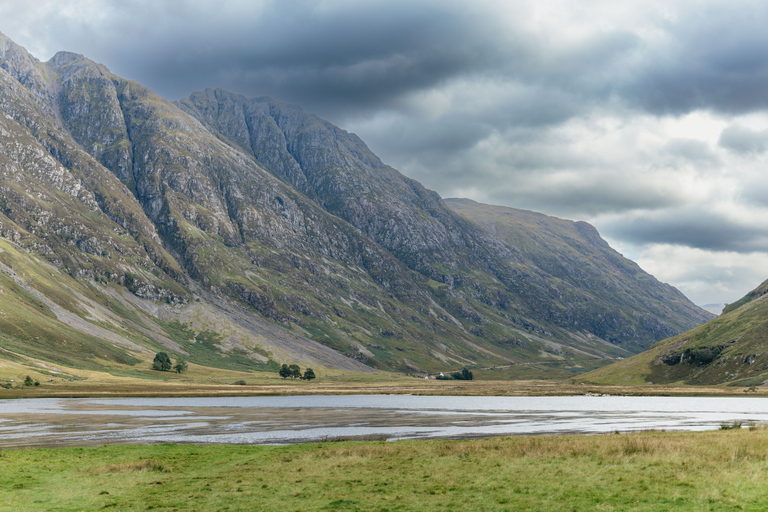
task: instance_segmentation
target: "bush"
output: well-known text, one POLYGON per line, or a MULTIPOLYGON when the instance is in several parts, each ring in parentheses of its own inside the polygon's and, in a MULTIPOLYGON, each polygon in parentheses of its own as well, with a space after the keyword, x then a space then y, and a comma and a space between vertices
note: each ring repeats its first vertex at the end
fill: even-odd
POLYGON ((130 273, 126 272, 123 281, 124 285, 131 293, 135 293, 137 290, 137 281, 136 276, 130 273))
POLYGON ((178 373, 182 373, 186 371, 187 371, 188 367, 187 363, 183 359, 179 359, 174 367, 173 367, 177 374, 178 373))
POLYGON ((242 380, 237 380, 239 381, 234 382, 234 385, 240 385, 242 386, 247 385, 246 381, 242 380))

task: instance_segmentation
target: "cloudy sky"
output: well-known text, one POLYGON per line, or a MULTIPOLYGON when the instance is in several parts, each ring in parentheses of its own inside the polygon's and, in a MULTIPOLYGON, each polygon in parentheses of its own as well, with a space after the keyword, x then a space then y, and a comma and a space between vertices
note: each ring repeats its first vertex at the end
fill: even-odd
POLYGON ((678 287, 697 304, 734 302, 768 277, 768 3, 762 1, 683 1, 409 0, 229 0, 225 1, 159 0, 0 0, 0 30, 44 62, 60 49, 79 52, 173 100, 205 87, 220 87, 250 96, 266 96, 297 104, 360 136, 384 161, 447 197, 467 197, 483 202, 533 210, 594 224, 611 245, 660 279, 678 287))

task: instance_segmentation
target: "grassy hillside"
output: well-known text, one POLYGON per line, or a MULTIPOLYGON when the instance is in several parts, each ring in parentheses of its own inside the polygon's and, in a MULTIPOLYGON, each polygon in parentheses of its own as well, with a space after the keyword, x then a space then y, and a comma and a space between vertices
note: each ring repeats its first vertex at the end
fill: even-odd
POLYGON ((739 301, 731 305, 717 318, 689 331, 659 342, 645 352, 581 376, 584 381, 603 384, 652 383, 677 383, 703 385, 726 384, 737 386, 759 386, 768 380, 768 304, 765 293, 768 288, 767 281, 739 301))

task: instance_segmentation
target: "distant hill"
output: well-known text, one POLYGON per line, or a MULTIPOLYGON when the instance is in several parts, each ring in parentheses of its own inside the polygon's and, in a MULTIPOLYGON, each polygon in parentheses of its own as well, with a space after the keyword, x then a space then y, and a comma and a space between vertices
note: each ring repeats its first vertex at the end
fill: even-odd
POLYGON ((526 363, 566 375, 638 352, 654 342, 705 321, 711 316, 610 249, 593 227, 533 214, 506 210, 493 211, 467 202, 444 202, 437 194, 381 162, 358 137, 292 105, 265 98, 247 98, 221 90, 204 90, 174 103, 78 54, 61 52, 44 64, 0 34, 0 271, 0 309, 0 357, 28 358, 120 373, 143 366, 158 349, 206 366, 265 370, 280 362, 351 371, 392 370, 414 373, 526 363))
POLYGON ((768 380, 768 352, 765 347, 768 336, 768 280, 739 301, 726 307, 722 314, 715 319, 695 328, 657 343, 646 352, 579 377, 588 382, 611 384, 643 383, 726 384, 745 386, 759 386, 768 380))

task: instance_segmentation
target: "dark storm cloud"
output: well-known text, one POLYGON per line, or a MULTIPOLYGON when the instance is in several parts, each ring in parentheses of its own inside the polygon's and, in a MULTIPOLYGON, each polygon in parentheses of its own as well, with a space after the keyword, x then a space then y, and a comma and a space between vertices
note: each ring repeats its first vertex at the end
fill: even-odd
POLYGON ((456 9, 453 2, 394 2, 236 2, 236 10, 227 2, 217 4, 186 1, 168 2, 111 2, 102 23, 74 28, 71 24, 59 23, 51 12, 47 29, 54 30, 57 39, 72 44, 74 51, 88 47, 88 57, 108 63, 117 73, 126 75, 149 86, 162 95, 175 100, 203 87, 221 87, 251 96, 269 95, 325 114, 339 110, 368 110, 386 105, 406 92, 431 87, 451 77, 479 72, 497 67, 504 57, 495 39, 486 35, 501 31, 492 16, 480 9, 456 9))
MULTIPOLYGON (((406 94, 436 87, 458 78, 489 78, 505 84, 522 84, 548 95, 554 90, 584 105, 618 100, 656 114, 682 114, 699 108, 738 113, 768 106, 768 6, 754 1, 737 8, 722 2, 680 3, 677 19, 655 22, 665 37, 646 40, 628 28, 604 28, 569 38, 558 31, 559 26, 533 23, 532 4, 517 1, 500 8, 496 4, 447 1, 294 2, 204 2, 185 0, 170 2, 137 0, 72 3, 68 9, 56 9, 53 1, 45 8, 5 5, 2 11, 12 31, 13 20, 30 10, 34 11, 37 36, 107 64, 117 73, 133 78, 172 100, 206 87, 220 87, 251 96, 268 95, 338 119, 347 114, 372 112, 393 105, 406 94), (99 10, 99 17, 89 17, 87 10, 99 10), (507 9, 513 13, 503 18, 498 11, 507 9), (82 19, 70 12, 82 9, 82 19)), ((523 125, 536 113, 501 108, 523 125)), ((557 116, 547 116, 552 124, 562 120, 557 116)))
POLYGON ((725 3, 703 2, 691 4, 680 15, 678 19, 661 25, 667 36, 664 41, 650 48, 642 58, 644 64, 637 66, 629 82, 617 88, 617 92, 627 100, 654 114, 681 114, 702 108, 727 113, 743 113, 758 109, 768 108, 768 32, 765 28, 768 23, 768 4, 756 2, 725 3))
MULTIPOLYGON (((213 3, 189 1, 159 2, 140 0, 129 2, 100 2, 101 18, 95 21, 72 19, 53 7, 38 13, 35 21, 42 36, 61 49, 79 52, 108 65, 114 72, 136 80, 172 100, 206 87, 220 87, 250 96, 268 95, 304 106, 308 110, 340 120, 343 114, 368 113, 384 107, 393 107, 403 95, 439 86, 455 79, 490 79, 510 84, 522 84, 531 88, 530 96, 567 95, 582 103, 588 96, 608 94, 609 76, 627 53, 639 44, 638 36, 625 31, 599 32, 565 44, 554 34, 527 26, 531 8, 510 3, 520 14, 504 21, 488 5, 448 1, 298 2, 227 2, 213 3)), ((502 109, 519 123, 560 122, 564 114, 556 115, 535 97, 522 108, 502 109)))

